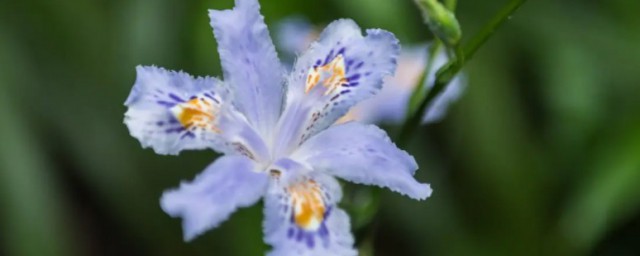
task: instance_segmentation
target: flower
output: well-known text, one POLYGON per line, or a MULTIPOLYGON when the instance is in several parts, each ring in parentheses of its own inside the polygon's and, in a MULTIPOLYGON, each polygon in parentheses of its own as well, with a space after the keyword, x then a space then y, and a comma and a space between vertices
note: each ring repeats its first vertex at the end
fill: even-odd
MULTIPOLYGON (((354 120, 367 123, 378 123, 401 124, 405 119, 411 96, 421 77, 423 71, 427 66, 428 50, 428 45, 418 45, 410 47, 405 47, 398 58, 398 64, 397 71, 394 76, 385 78, 382 91, 352 108, 339 122, 354 120)), ((276 41, 286 56, 293 56, 307 48, 318 35, 317 30, 304 18, 297 16, 293 16, 284 19, 278 23, 276 34, 276 41)), ((457 75, 447 87, 434 101, 423 118, 422 123, 433 123, 441 120, 445 115, 450 104, 458 100, 467 85, 463 75, 457 75)), ((446 63, 448 59, 445 53, 440 53, 436 57, 423 88, 427 90, 434 84, 436 71, 446 63)))
POLYGON ((338 20, 330 24, 311 47, 299 58, 288 77, 279 61, 256 0, 236 0, 235 9, 222 11, 211 10, 209 14, 216 39, 224 73, 224 81, 209 77, 194 78, 183 72, 176 72, 154 67, 138 67, 136 82, 125 104, 128 108, 124 121, 133 137, 160 154, 178 154, 181 150, 210 148, 223 154, 192 181, 180 183, 179 188, 166 191, 161 198, 161 207, 169 215, 182 218, 184 239, 188 241, 226 220, 238 208, 251 206, 264 197, 265 212, 264 229, 266 243, 272 246, 271 255, 355 255, 348 217, 337 205, 341 198, 341 189, 335 177, 357 183, 382 186, 416 199, 425 199, 431 195, 430 185, 418 183, 413 177, 418 166, 413 157, 396 147, 382 130, 374 126, 351 122, 333 125, 349 108, 380 90, 382 78, 394 71, 399 50, 398 40, 389 32, 377 29, 368 29, 365 36, 352 20, 338 20))

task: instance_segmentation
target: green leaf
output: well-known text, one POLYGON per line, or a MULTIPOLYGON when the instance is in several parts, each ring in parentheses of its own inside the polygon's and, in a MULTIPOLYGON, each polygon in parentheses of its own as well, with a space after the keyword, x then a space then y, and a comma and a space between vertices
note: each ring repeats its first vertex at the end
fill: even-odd
POLYGON ((2 68, 0 72, 0 144, 0 206, 2 213, 0 221, 2 228, 2 234, 8 255, 32 256, 49 255, 75 255, 74 250, 71 246, 70 228, 63 218, 65 201, 61 193, 60 186, 53 177, 53 172, 48 166, 48 161, 23 118, 24 111, 9 96, 10 91, 6 85, 19 84, 16 78, 18 72, 19 61, 14 61, 13 57, 18 57, 19 48, 5 40, 0 40, 0 61, 2 68))
POLYGON ((637 213, 640 209, 640 187, 638 183, 640 179, 640 140, 640 120, 636 120, 635 124, 629 125, 626 121, 623 129, 614 129, 604 144, 590 157, 585 157, 592 167, 590 170, 585 170, 585 177, 579 181, 577 186, 569 198, 567 206, 563 212, 559 225, 560 236, 567 240, 572 250, 584 253, 588 252, 605 233, 614 225, 637 213))

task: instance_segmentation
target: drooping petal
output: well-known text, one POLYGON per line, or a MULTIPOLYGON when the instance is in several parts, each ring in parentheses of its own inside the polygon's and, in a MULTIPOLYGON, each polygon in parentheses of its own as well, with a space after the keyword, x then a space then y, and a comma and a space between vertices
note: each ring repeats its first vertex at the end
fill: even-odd
MULTIPOLYGON (((423 118, 423 123, 432 123, 440 121, 445 116, 450 105, 458 100, 463 93, 466 87, 466 79, 464 74, 459 74, 454 78, 440 95, 434 99, 433 103, 423 118)), ((441 53, 434 59, 434 67, 430 73, 425 88, 430 88, 432 87, 436 77, 436 71, 447 63, 448 60, 445 53, 441 53)))
POLYGON ((256 203, 266 191, 269 177, 264 173, 254 172, 254 162, 243 156, 222 156, 208 167, 191 182, 182 182, 179 189, 165 191, 161 199, 161 207, 169 216, 182 218, 184 239, 188 241, 208 230, 216 227, 230 216, 237 208, 250 206, 256 203))
MULTIPOLYGON (((322 256, 331 255, 335 256, 352 255, 357 255, 357 251, 353 247, 354 241, 350 231, 350 223, 347 214, 336 206, 341 198, 341 188, 335 179, 327 175, 317 172, 301 174, 297 178, 281 179, 272 179, 269 190, 265 198, 265 219, 264 223, 265 241, 273 247, 272 251, 267 255, 278 256, 322 256)), ((290 172, 293 170, 281 170, 285 172, 290 172)))
POLYGON ((398 42, 392 33, 378 29, 368 29, 366 36, 362 36, 360 28, 351 20, 339 20, 330 24, 321 34, 318 42, 314 43, 297 61, 288 82, 287 104, 279 124, 278 144, 283 146, 275 152, 287 153, 300 143, 332 124, 357 103, 375 94, 380 90, 383 77, 393 74, 396 64, 396 58, 400 50, 398 42))
POLYGON ((217 125, 219 112, 223 99, 227 97, 227 92, 220 81, 215 78, 194 78, 183 72, 168 71, 163 68, 138 66, 136 82, 125 104, 128 108, 124 122, 128 127, 131 135, 139 140, 144 147, 150 147, 160 154, 176 154, 185 149, 200 149, 209 148, 221 150, 221 141, 217 125))
POLYGON ((225 82, 230 84, 235 95, 234 104, 249 120, 252 125, 259 131, 262 136, 269 136, 280 115, 284 89, 283 84, 284 70, 278 58, 263 17, 259 11, 260 7, 257 0, 235 0, 235 9, 221 11, 211 9, 209 14, 216 39, 218 43, 218 49, 223 69, 225 82))
POLYGON ((351 182, 385 187, 415 199, 424 199, 430 196, 432 190, 428 184, 422 184, 415 180, 413 176, 418 167, 413 157, 393 144, 384 131, 373 125, 365 125, 355 122, 347 123, 333 126, 308 140, 293 154, 291 158, 311 166, 315 170, 323 171, 351 182))

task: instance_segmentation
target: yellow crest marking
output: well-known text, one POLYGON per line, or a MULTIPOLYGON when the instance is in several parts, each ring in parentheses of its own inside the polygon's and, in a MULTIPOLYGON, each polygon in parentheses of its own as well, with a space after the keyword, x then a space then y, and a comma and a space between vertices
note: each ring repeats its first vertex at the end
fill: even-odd
POLYGON ((322 80, 322 84, 326 89, 323 95, 328 95, 332 93, 340 86, 348 82, 345 76, 345 68, 344 57, 339 53, 332 61, 325 65, 317 67, 311 67, 308 72, 305 89, 305 93, 309 93, 322 80))
POLYGON ((210 130, 217 133, 221 132, 215 125, 217 109, 208 99, 200 98, 195 98, 186 102, 175 105, 170 110, 174 116, 184 128, 197 127, 210 130))
POLYGON ((318 184, 315 181, 311 180, 310 181, 306 181, 295 184, 289 187, 288 190, 291 196, 291 200, 294 220, 297 225, 302 228, 308 230, 317 230, 320 226, 324 218, 325 209, 325 205, 321 190, 318 184))

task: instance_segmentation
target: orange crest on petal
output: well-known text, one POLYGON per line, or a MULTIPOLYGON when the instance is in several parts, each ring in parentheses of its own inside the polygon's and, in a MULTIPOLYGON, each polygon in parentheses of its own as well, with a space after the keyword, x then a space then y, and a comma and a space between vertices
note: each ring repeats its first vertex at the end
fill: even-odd
POLYGON ((215 125, 216 114, 218 109, 211 100, 204 98, 200 98, 196 97, 186 102, 175 105, 170 110, 174 116, 183 127, 188 129, 189 128, 196 127, 210 130, 217 133, 221 132, 215 125))
POLYGON ((309 68, 305 89, 305 93, 309 93, 313 89, 322 81, 322 84, 325 88, 324 95, 328 95, 335 91, 338 87, 348 82, 345 76, 345 68, 344 57, 340 54, 339 54, 325 65, 316 67, 309 68))
POLYGON ((290 192, 294 220, 297 225, 302 228, 308 230, 317 230, 324 219, 325 210, 326 209, 322 191, 319 185, 315 181, 311 180, 294 184, 288 188, 289 194, 290 192))

